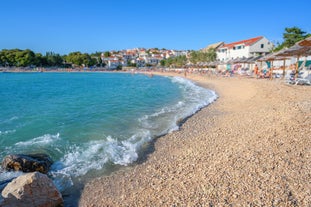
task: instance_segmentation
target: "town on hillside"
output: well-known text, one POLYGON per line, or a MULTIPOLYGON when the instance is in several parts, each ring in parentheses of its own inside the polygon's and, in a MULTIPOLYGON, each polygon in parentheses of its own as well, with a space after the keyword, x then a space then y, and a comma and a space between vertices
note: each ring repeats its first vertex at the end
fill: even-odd
POLYGON ((150 70, 155 69, 168 70, 182 72, 186 71, 205 73, 209 72, 217 75, 232 76, 233 74, 253 76, 263 78, 284 77, 306 78, 311 80, 311 62, 310 35, 300 41, 294 43, 289 47, 285 47, 275 52, 275 45, 264 36, 260 36, 229 43, 219 42, 210 45, 198 51, 184 50, 174 50, 153 48, 149 49, 141 48, 129 49, 118 51, 114 51, 98 52, 94 54, 75 52, 62 56, 52 53, 47 53, 44 57, 40 53, 36 54, 30 50, 4 50, 0 51, 0 71, 6 72, 27 71, 98 71, 121 70, 150 70))
POLYGON ((141 48, 136 48, 134 49, 130 49, 118 51, 112 51, 101 54, 101 58, 102 62, 106 65, 106 69, 115 69, 125 67, 134 67, 138 68, 145 67, 153 67, 160 66, 162 60, 164 60, 181 56, 189 57, 190 51, 184 50, 172 50, 153 48, 149 49, 141 48))

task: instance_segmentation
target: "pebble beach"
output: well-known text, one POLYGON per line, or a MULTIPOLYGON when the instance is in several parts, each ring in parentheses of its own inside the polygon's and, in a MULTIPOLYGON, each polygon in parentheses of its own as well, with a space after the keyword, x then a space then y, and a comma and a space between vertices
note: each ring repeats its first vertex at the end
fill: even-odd
MULTIPOLYGON (((187 74, 187 78, 201 86, 214 90, 220 96, 217 100, 189 118, 182 124, 179 130, 158 138, 150 147, 152 152, 148 153, 145 158, 130 166, 125 167, 109 176, 98 177, 85 185, 79 203, 80 207, 123 206, 311 206, 311 86, 286 85, 284 80, 268 80, 240 77, 210 77, 206 75, 192 74, 187 74)), ((183 74, 167 73, 158 73, 158 75, 165 75, 184 76, 183 74)))

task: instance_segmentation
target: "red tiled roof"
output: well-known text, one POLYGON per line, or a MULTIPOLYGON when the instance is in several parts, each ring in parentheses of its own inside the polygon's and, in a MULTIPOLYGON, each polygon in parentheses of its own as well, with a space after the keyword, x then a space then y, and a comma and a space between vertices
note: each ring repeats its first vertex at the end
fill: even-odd
POLYGON ((251 45, 255 43, 264 37, 260 36, 258 37, 257 37, 245 40, 240 41, 227 44, 225 44, 220 48, 232 48, 236 45, 240 45, 245 44, 243 45, 247 46, 251 45))
POLYGON ((114 62, 115 63, 120 61, 118 60, 109 60, 110 62, 114 62))

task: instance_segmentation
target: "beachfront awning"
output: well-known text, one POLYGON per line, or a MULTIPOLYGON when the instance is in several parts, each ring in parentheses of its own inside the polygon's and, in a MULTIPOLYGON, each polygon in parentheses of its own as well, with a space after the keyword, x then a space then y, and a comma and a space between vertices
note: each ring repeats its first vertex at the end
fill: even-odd
POLYGON ((300 41, 301 42, 296 43, 300 46, 306 46, 311 47, 311 37, 309 37, 305 39, 300 41))
POLYGON ((299 56, 297 57, 303 56, 307 56, 311 55, 311 37, 305 39, 301 41, 300 41, 293 46, 289 48, 284 50, 283 52, 278 54, 277 56, 299 56))
POLYGON ((279 54, 283 54, 283 52, 287 49, 283 49, 277 52, 273 53, 272 53, 258 59, 258 61, 267 61, 282 60, 289 59, 290 57, 290 55, 279 56, 279 54))
POLYGON ((296 78, 298 77, 298 73, 299 69, 298 64, 299 58, 303 56, 310 56, 311 54, 311 37, 310 37, 298 42, 293 46, 287 49, 286 49, 280 53, 275 56, 284 57, 291 57, 295 56, 297 57, 296 70, 295 68, 296 78))
POLYGON ((295 45, 287 49, 283 52, 277 55, 278 56, 282 57, 287 56, 287 57, 290 56, 307 56, 311 55, 311 47, 305 46, 303 46, 295 45))
POLYGON ((250 58, 246 61, 249 63, 254 63, 261 58, 263 57, 261 56, 257 56, 250 58))

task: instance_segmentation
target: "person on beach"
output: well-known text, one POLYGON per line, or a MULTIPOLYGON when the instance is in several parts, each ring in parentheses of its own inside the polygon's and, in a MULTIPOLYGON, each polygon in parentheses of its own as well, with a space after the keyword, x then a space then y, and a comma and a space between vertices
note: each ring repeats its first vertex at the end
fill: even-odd
POLYGON ((257 79, 258 77, 258 71, 259 73, 257 64, 255 64, 254 71, 254 72, 256 76, 257 79))

